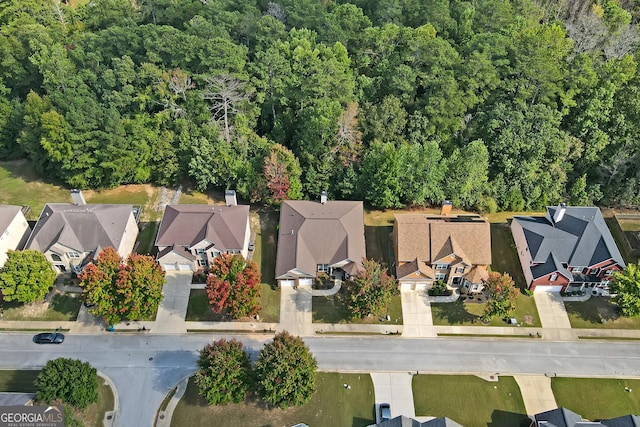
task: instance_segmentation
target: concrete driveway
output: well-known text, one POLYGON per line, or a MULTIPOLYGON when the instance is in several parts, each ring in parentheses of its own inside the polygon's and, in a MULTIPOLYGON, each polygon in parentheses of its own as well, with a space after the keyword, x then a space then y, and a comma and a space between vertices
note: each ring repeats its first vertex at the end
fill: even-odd
POLYGON ((375 392, 376 412, 380 403, 389 403, 392 418, 402 415, 415 419, 415 412, 412 388, 412 378, 413 374, 408 372, 379 372, 377 373, 371 373, 371 376, 375 392))
POLYGON ((316 335, 312 323, 312 293, 311 286, 300 286, 296 289, 286 286, 281 288, 280 321, 279 329, 287 331, 294 335, 303 336, 316 335))
POLYGON ((430 303, 428 301, 425 293, 421 291, 409 290, 402 290, 401 293, 403 324, 403 337, 435 337, 436 335, 433 329, 433 323, 430 303))
POLYGON ((557 405, 555 399, 551 386, 551 378, 546 376, 534 375, 524 376, 520 375, 513 376, 520 389, 522 398, 528 415, 532 415, 551 410, 556 409, 557 405))
POLYGON ((542 326, 545 330, 543 334, 543 339, 560 340, 575 340, 576 337, 572 330, 563 300, 559 293, 555 292, 535 292, 534 296, 536 304, 541 321, 542 326))
POLYGON ((185 318, 189 299, 191 282, 192 276, 191 272, 185 272, 177 271, 175 272, 168 272, 165 277, 166 281, 163 287, 163 298, 160 304, 155 321, 151 329, 151 333, 186 333, 185 318))

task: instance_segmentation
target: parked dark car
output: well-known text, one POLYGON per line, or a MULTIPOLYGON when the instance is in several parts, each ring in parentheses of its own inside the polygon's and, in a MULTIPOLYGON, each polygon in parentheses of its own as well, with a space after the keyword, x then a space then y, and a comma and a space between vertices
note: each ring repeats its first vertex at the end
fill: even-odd
POLYGON ((42 333, 38 334, 33 337, 33 342, 40 344, 59 344, 63 342, 65 338, 63 334, 55 332, 48 332, 46 333, 42 333))
POLYGON ((255 247, 255 242, 250 242, 248 246, 248 250, 250 251, 254 251, 255 247))
POLYGON ((389 420, 391 419, 390 406, 390 404, 386 403, 381 403, 379 406, 378 419, 378 423, 389 420))

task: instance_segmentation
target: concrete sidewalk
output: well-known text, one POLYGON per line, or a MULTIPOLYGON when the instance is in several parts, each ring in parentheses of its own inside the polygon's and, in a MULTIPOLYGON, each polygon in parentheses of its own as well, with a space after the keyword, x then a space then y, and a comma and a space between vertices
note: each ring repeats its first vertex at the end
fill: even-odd
POLYGON ((533 415, 557 408, 557 406, 551 386, 551 378, 546 376, 533 375, 529 376, 513 376, 519 386, 521 395, 528 415, 533 415))

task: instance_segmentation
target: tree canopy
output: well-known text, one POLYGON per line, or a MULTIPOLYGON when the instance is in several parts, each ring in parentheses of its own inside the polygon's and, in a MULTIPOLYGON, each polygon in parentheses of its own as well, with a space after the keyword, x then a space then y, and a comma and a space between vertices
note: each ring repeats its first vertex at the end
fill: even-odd
POLYGON ((236 188, 240 196, 273 204, 284 198, 316 198, 323 189, 333 198, 354 198, 379 208, 435 204, 445 197, 464 208, 484 210, 538 209, 562 201, 630 206, 640 205, 640 131, 639 8, 632 1, 508 1, 488 0, 410 1, 371 0, 239 1, 208 0, 154 1, 93 0, 89 2, 6 0, 0 6, 0 160, 27 158, 41 175, 80 188, 106 188, 128 183, 176 184, 189 179, 199 190, 236 188))
POLYGON ((640 269, 637 264, 628 264, 624 270, 615 273, 614 280, 611 284, 613 291, 616 295, 615 299, 624 316, 631 317, 640 317, 640 269))
POLYGON ((92 403, 97 402, 98 398, 98 384, 97 371, 87 362, 82 362, 81 360, 64 358, 56 358, 58 359, 49 360, 38 375, 35 381, 36 392, 36 399, 41 402, 48 403, 54 400, 59 399, 77 408, 83 409, 92 403))
POLYGON ((206 290, 211 308, 215 313, 225 313, 235 319, 242 317, 253 316, 259 313, 261 309, 259 305, 260 291, 260 281, 261 275, 255 263, 246 261, 242 255, 221 253, 212 260, 206 282, 206 290))
POLYGON ((510 275, 506 273, 502 273, 491 271, 485 283, 485 291, 488 297, 484 313, 482 317, 485 321, 496 317, 501 318, 507 318, 515 308, 515 301, 519 293, 519 291, 510 275))
POLYGON ((83 289, 82 297, 87 302, 93 305, 90 310, 94 315, 103 316, 107 323, 114 324, 124 320, 137 320, 154 315, 162 298, 162 288, 164 284, 164 273, 153 257, 136 254, 130 255, 126 260, 122 260, 115 248, 109 247, 101 251, 95 261, 87 266, 80 276, 80 285, 83 289))
POLYGON ((5 301, 16 301, 22 303, 29 303, 42 300, 48 292, 53 286, 56 278, 56 274, 42 252, 33 250, 17 251, 8 250, 7 259, 4 265, 0 270, 0 289, 2 297, 5 301))
POLYGON ((370 259, 363 259, 362 263, 363 267, 362 271, 356 276, 346 283, 347 293, 347 305, 352 317, 357 318, 365 317, 373 314, 380 315, 384 315, 393 297, 399 293, 398 287, 393 276, 389 276, 377 261, 370 259))

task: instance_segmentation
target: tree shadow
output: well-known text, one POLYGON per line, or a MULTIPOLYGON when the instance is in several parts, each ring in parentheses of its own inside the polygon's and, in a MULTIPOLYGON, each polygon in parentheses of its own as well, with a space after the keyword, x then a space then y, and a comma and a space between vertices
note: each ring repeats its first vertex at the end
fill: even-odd
POLYGON ((367 419, 358 417, 353 417, 352 423, 351 426, 354 427, 365 427, 370 425, 374 423, 374 418, 367 419))
POLYGON ((530 427, 531 419, 527 415, 523 414, 500 410, 493 410, 491 417, 491 422, 487 424, 487 427, 530 427))
POLYGON ((62 314, 69 317, 77 317, 80 306, 80 300, 78 296, 74 296, 65 294, 57 294, 53 296, 51 303, 51 309, 58 313, 62 314))
POLYGON ((616 305, 610 297, 593 297, 588 300, 580 302, 566 302, 565 305, 568 311, 584 321, 595 324, 600 324, 615 321, 621 316, 620 308, 616 305))
POLYGON ((436 319, 445 320, 448 324, 455 325, 469 323, 473 323, 477 321, 479 317, 468 312, 463 301, 458 300, 448 303, 436 303, 432 304, 432 307, 437 306, 439 310, 433 310, 433 315, 436 319))

